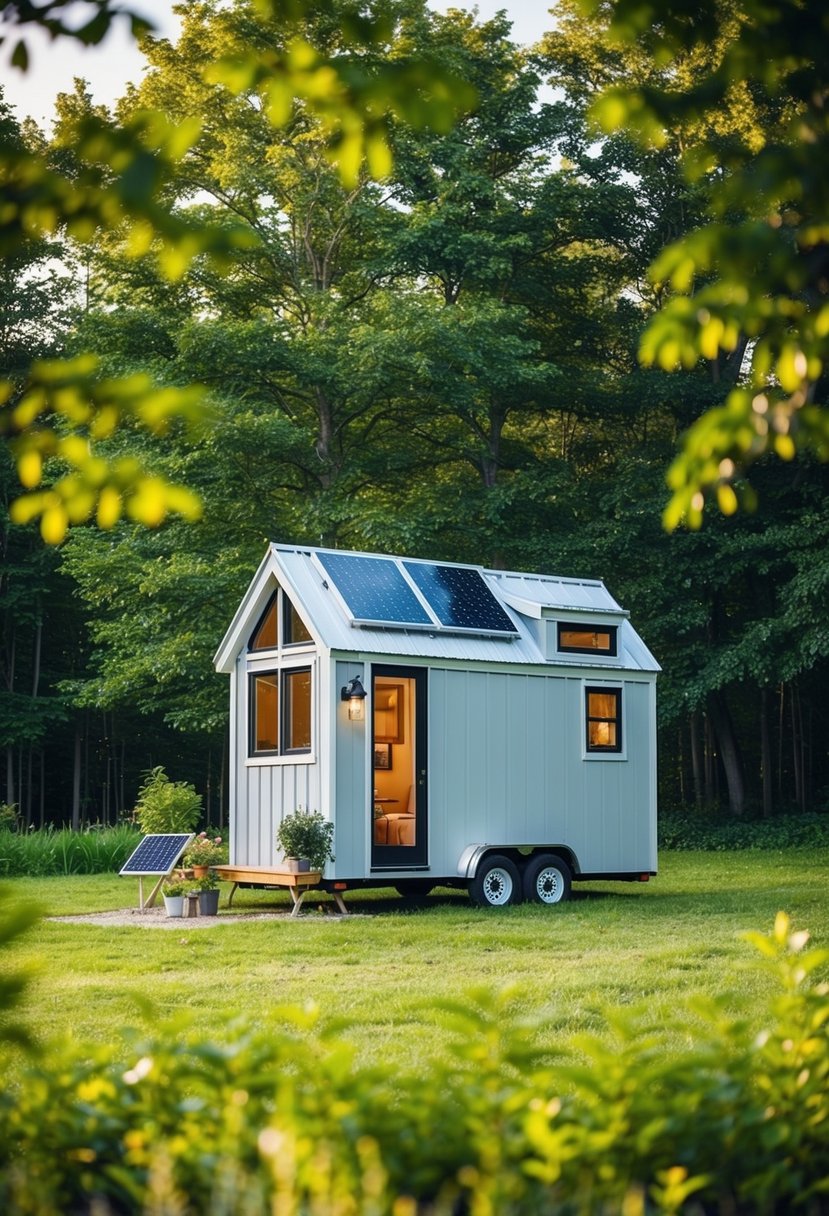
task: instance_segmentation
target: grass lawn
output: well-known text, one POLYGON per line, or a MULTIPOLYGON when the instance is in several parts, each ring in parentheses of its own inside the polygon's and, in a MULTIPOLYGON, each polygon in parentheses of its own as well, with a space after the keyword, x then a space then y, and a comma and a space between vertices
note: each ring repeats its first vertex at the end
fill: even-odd
MULTIPOLYGON (((829 850, 808 850, 662 854, 659 877, 647 885, 596 883, 576 887, 572 901, 551 910, 529 905, 496 911, 477 910, 462 892, 442 891, 413 908, 389 892, 357 892, 347 896, 352 919, 304 912, 297 920, 233 921, 238 913, 288 908, 288 894, 238 890, 230 914, 223 909, 214 927, 196 930, 183 921, 174 929, 42 921, 8 952, 7 965, 30 965, 34 971, 23 1009, 26 1022, 43 1033, 110 1042, 120 1026, 162 1021, 187 1009, 195 1026, 208 1032, 239 1012, 260 1019, 284 1004, 317 1003, 325 1023, 347 1023, 344 1032, 365 1062, 380 1051, 385 1061, 399 1057, 407 1065, 440 1052, 443 1034, 433 1015, 433 1002, 481 986, 491 990, 513 985, 515 1009, 542 1020, 544 1033, 559 1037, 599 1025, 602 1008, 648 1003, 667 1009, 693 991, 733 994, 733 1007, 751 1012, 753 998, 768 981, 739 935, 746 929, 769 930, 778 909, 789 912, 795 928, 808 928, 817 942, 829 945, 829 907, 824 896, 829 850)), ((49 916, 137 906, 137 880, 108 876, 3 880, 6 895, 38 902, 49 916)))

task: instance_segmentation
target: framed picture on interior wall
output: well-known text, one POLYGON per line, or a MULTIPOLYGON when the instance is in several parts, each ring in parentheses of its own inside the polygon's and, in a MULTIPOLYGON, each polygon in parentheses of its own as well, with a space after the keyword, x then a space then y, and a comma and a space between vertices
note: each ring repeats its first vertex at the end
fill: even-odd
POLYGON ((392 770, 392 745, 389 743, 374 743, 374 770, 392 770))

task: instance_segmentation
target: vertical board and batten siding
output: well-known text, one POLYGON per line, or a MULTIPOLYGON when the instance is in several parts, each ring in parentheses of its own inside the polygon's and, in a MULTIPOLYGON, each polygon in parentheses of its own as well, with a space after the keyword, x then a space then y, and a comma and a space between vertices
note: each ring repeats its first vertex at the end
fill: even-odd
POLYGON ((582 678, 573 677, 431 669, 430 676, 430 867, 436 874, 453 874, 463 849, 470 843, 570 846, 584 872, 618 872, 655 869, 655 855, 647 812, 652 800, 649 715, 653 688, 647 683, 622 679, 627 759, 583 759, 584 706, 582 678))
MULTIPOLYGON (((351 722, 348 717, 348 705, 336 697, 335 753, 334 757, 335 827, 334 850, 335 858, 334 871, 336 875, 350 878, 367 875, 369 871, 369 851, 370 805, 367 786, 369 767, 368 751, 370 727, 368 701, 364 722, 351 722)), ((364 663, 339 661, 334 664, 334 696, 353 676, 358 676, 366 689, 370 688, 370 678, 364 663)))
POLYGON ((236 688, 236 775, 235 788, 236 806, 245 808, 245 814, 232 814, 234 829, 231 841, 231 864, 273 866, 280 856, 275 838, 277 828, 283 816, 297 809, 316 810, 322 807, 322 790, 320 753, 322 745, 319 663, 314 664, 315 671, 312 698, 312 741, 314 745, 313 759, 281 760, 275 763, 248 763, 249 719, 248 707, 249 691, 247 652, 243 650, 237 661, 236 688))

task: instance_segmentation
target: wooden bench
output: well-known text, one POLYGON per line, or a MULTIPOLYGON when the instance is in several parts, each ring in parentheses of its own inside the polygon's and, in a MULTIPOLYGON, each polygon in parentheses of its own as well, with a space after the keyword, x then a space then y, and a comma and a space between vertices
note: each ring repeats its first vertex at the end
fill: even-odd
MULTIPOLYGON (((296 872, 281 868, 250 866, 220 865, 212 867, 220 879, 234 883, 227 902, 230 908, 237 887, 242 884, 270 887, 283 887, 289 890, 293 903, 291 916, 295 917, 299 914, 303 900, 308 891, 319 886, 322 875, 321 871, 296 872)), ((341 915, 347 915, 348 911, 339 891, 333 889, 331 893, 341 915)))

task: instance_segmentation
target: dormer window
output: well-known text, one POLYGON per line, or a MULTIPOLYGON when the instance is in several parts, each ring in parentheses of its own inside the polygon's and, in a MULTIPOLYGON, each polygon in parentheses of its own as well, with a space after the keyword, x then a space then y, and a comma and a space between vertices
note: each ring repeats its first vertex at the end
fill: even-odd
POLYGON ((557 644, 559 652, 613 657, 617 656, 617 639, 618 627, 613 625, 590 626, 586 624, 558 622, 557 644))

